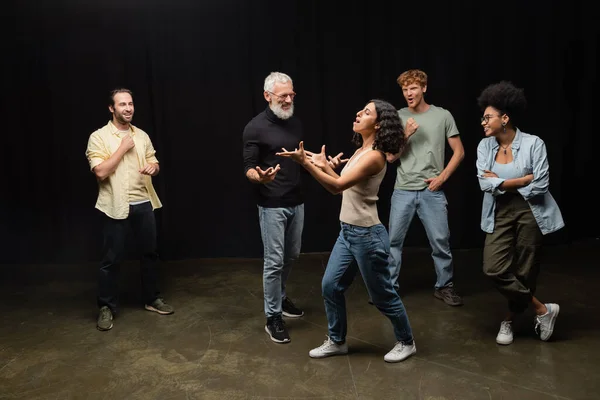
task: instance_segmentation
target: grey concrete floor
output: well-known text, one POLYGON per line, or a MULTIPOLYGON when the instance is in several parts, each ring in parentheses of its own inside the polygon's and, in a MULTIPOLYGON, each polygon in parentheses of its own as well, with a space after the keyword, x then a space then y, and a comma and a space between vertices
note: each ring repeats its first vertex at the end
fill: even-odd
POLYGON ((303 318, 286 320, 292 340, 289 344, 275 344, 265 335, 262 303, 261 259, 207 259, 162 263, 162 289, 166 300, 177 309, 174 315, 162 316, 144 310, 140 303, 139 270, 135 263, 124 263, 121 274, 121 311, 110 332, 96 331, 95 280, 97 265, 0 265, 0 289, 3 312, 0 328, 0 399, 452 399, 600 399, 600 331, 598 285, 600 280, 598 240, 584 243, 546 248, 537 296, 543 301, 560 303, 561 309, 551 341, 542 343, 533 332, 533 312, 528 313, 518 325, 513 345, 499 347, 494 339, 505 311, 505 302, 481 273, 481 250, 454 250, 456 287, 466 303, 461 307, 450 307, 433 297, 434 272, 428 249, 406 249, 402 274, 402 295, 414 332, 418 354, 402 363, 387 364, 382 357, 395 344, 390 322, 370 304, 360 276, 347 293, 350 354, 318 360, 309 358, 308 351, 325 341, 327 330, 319 284, 328 254, 303 254, 291 274, 288 285, 289 297, 306 312, 303 318))

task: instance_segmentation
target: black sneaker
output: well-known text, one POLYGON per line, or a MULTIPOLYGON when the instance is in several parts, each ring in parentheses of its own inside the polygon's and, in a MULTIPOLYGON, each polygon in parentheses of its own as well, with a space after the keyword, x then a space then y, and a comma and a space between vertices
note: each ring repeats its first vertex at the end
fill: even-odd
POLYGON ((285 326, 285 323, 280 315, 276 316, 267 318, 267 322, 265 326, 265 330, 270 337, 273 342, 280 343, 285 343, 290 342, 290 337, 285 326))
POLYGON ((102 306, 99 311, 99 315, 97 321, 97 329, 101 331, 107 331, 113 328, 113 316, 112 312, 108 306, 102 306))
POLYGON ((295 306, 291 300, 287 297, 282 300, 282 313, 285 317, 294 318, 302 317, 304 314, 304 312, 295 306))
POLYGON ((457 294, 452 286, 449 286, 438 289, 435 289, 434 296, 439 299, 444 301, 447 304, 451 306, 459 306, 463 304, 461 297, 457 294))

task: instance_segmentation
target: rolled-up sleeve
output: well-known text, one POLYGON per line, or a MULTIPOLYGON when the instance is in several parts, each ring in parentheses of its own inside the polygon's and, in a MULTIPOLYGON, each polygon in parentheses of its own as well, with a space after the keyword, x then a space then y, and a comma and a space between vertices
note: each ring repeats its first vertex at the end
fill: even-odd
POLYGON ((517 190, 522 195, 525 200, 528 200, 536 196, 548 192, 549 186, 549 163, 548 163, 546 147, 544 141, 537 137, 534 145, 531 149, 531 155, 533 174, 534 178, 530 184, 517 190))
POLYGON ((490 156, 489 152, 493 150, 486 145, 485 141, 481 141, 477 150, 477 160, 476 164, 477 170, 477 175, 480 187, 482 191, 492 194, 494 196, 502 195, 506 192, 498 188, 505 180, 505 179, 493 177, 484 177, 485 170, 489 168, 486 161, 489 160, 490 156))
POLYGON ((98 133, 93 133, 90 137, 88 141, 86 152, 86 157, 88 161, 90 166, 90 170, 92 170, 97 166, 109 158, 110 156, 103 141, 98 133))
POLYGON ((158 164, 159 162, 155 155, 156 151, 149 136, 146 135, 145 142, 146 140, 146 146, 145 158, 147 163, 151 163, 158 164))

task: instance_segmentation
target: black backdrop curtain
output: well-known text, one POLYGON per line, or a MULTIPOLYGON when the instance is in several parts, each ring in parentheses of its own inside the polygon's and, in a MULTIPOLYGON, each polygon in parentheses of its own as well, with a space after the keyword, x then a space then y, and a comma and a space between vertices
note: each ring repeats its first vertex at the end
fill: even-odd
MULTIPOLYGON (((530 110, 521 128, 546 140, 550 163, 551 190, 562 209, 568 227, 546 239, 551 243, 563 243, 598 235, 598 133, 598 31, 592 3, 535 1, 473 2, 428 2, 374 1, 364 2, 223 0, 219 1, 23 1, 3 6, 3 34, 2 147, 2 195, 0 199, 0 262, 79 262, 99 259, 102 235, 98 211, 94 209, 97 187, 84 155, 89 134, 108 122, 107 91, 121 85, 135 93, 135 124, 150 133, 163 169, 154 182, 164 206, 158 213, 160 251, 163 259, 206 257, 256 257, 262 252, 256 207, 242 169, 241 134, 244 125, 267 105, 262 97, 263 79, 275 69, 292 75, 297 93, 296 114, 305 122, 307 147, 316 150, 325 143, 330 153, 351 152, 352 123, 356 111, 372 98, 383 98, 402 108, 405 104, 395 78, 407 68, 421 68, 429 74, 428 102, 451 110, 456 120, 467 153, 462 164, 446 185, 453 248, 480 247, 484 240, 479 225, 482 198, 475 174, 476 147, 482 136, 476 97, 486 85, 506 78, 525 88, 530 110)), ((337 234, 340 197, 330 195, 315 182, 308 181, 303 252, 330 251, 337 234)), ((380 218, 387 223, 395 170, 390 167, 380 193, 380 218)), ((427 239, 416 220, 407 237, 406 246, 427 246, 427 239)))

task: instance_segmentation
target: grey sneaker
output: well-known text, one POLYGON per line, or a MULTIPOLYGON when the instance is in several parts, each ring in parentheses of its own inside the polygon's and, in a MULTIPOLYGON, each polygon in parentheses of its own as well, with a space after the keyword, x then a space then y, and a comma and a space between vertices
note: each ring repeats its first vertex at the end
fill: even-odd
POLYGON ((392 350, 384 356, 384 361, 392 363, 395 362, 400 362, 408 358, 416 353, 416 347, 413 339, 413 343, 409 345, 402 342, 397 342, 392 350))
POLYGON ((113 328, 113 314, 108 306, 102 306, 99 311, 99 315, 97 321, 97 329, 101 331, 107 331, 113 328))
POLYGON ((500 329, 497 335, 496 340, 497 343, 502 345, 506 345, 510 344, 514 341, 513 340, 512 321, 502 321, 501 324, 500 329))
POLYGON ((459 306, 463 304, 461 297, 458 295, 452 286, 447 286, 439 289, 435 289, 434 296, 439 299, 444 301, 447 304, 451 306, 459 306))
POLYGON ((559 313, 560 309, 559 305, 554 303, 549 303, 544 305, 547 307, 547 313, 543 315, 537 315, 535 318, 535 331, 539 334, 541 341, 547 341, 552 335, 556 319, 559 313))
POLYGON ((155 300, 150 304, 146 304, 145 307, 146 310, 156 312, 162 315, 167 315, 172 314, 174 313, 174 309, 169 305, 161 298, 158 298, 155 300))
POLYGON ((314 349, 310 350, 309 355, 312 358, 322 358, 331 356, 336 355, 343 355, 348 353, 348 348, 347 343, 339 344, 336 343, 328 337, 327 338, 322 345, 314 349))

